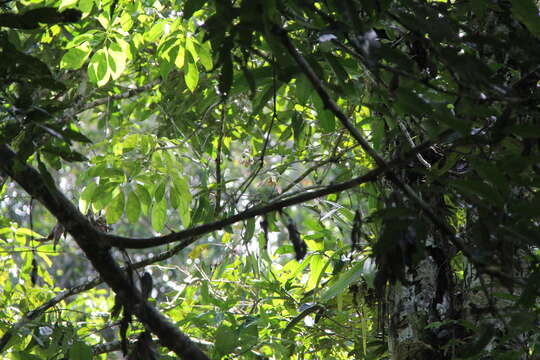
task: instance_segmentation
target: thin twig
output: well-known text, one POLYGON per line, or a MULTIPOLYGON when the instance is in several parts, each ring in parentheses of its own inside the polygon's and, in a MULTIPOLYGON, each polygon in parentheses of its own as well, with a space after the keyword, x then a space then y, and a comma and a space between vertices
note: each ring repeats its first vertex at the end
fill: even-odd
MULTIPOLYGON (((421 79, 414 75, 387 65, 382 64, 378 64, 377 66, 387 71, 397 75, 409 78, 418 82, 431 89, 444 94, 457 97, 464 96, 467 94, 460 94, 442 88, 432 84, 429 81, 421 79)), ((366 64, 366 59, 360 54, 354 50, 344 44, 340 41, 336 39, 333 39, 330 41, 340 49, 345 52, 359 60, 368 68, 366 64)))
MULTIPOLYGON (((397 121, 400 128, 408 142, 411 147, 414 148, 415 144, 411 136, 403 122, 399 119, 397 121)), ((428 163, 419 152, 416 156, 420 163, 429 169, 431 168, 431 164, 428 163)))
POLYGON ((217 188, 216 193, 216 198, 214 214, 216 217, 220 213, 221 209, 221 197, 223 189, 225 185, 222 180, 221 165, 221 158, 225 127, 225 102, 222 102, 220 132, 218 143, 217 153, 216 158, 216 184, 217 188))
POLYGON ((160 80, 156 80, 137 88, 130 89, 122 93, 109 96, 94 100, 79 107, 75 109, 74 114, 77 114, 89 109, 102 105, 104 105, 111 101, 130 98, 141 93, 152 89, 156 85, 160 83, 160 80))
POLYGON ((274 122, 277 118, 276 101, 276 94, 277 90, 275 69, 273 66, 273 112, 269 127, 265 135, 265 139, 258 163, 258 166, 256 170, 248 176, 248 178, 241 184, 239 188, 240 194, 236 197, 235 202, 236 203, 240 200, 249 187, 261 170, 264 165, 264 162, 267 148, 269 143, 270 137, 274 122))
POLYGON ((285 187, 282 191, 277 197, 273 199, 274 201, 285 196, 289 196, 285 193, 291 189, 298 184, 304 179, 311 173, 321 167, 325 165, 330 163, 335 162, 344 154, 350 151, 359 145, 356 144, 342 151, 338 154, 332 154, 332 156, 325 160, 321 160, 307 169, 300 175, 285 187))

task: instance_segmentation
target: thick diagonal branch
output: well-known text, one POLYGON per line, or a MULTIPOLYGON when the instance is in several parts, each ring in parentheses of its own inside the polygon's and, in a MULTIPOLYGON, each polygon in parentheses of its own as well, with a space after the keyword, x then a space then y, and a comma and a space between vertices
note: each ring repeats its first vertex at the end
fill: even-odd
POLYGON ((90 261, 101 277, 122 299, 126 299, 124 306, 128 306, 139 319, 143 323, 160 339, 160 343, 176 353, 181 359, 209 360, 208 356, 201 351, 194 342, 169 321, 151 305, 147 302, 138 289, 131 284, 126 275, 112 257, 103 233, 96 230, 89 221, 52 183, 48 183, 40 173, 30 166, 18 159, 17 155, 7 145, 3 144, 0 147, 0 170, 12 178, 28 193, 43 204, 62 224, 71 235, 90 261))
POLYGON ((478 260, 465 245, 463 241, 433 210, 424 200, 423 201, 410 186, 402 182, 388 163, 377 153, 331 97, 325 87, 323 82, 315 72, 311 66, 301 53, 296 49, 285 30, 276 26, 273 30, 276 35, 280 37, 282 43, 292 56, 302 71, 308 78, 323 102, 324 106, 334 114, 351 135, 373 159, 388 179, 408 197, 412 202, 416 204, 433 223, 450 241, 456 248, 462 252, 465 256, 483 272, 506 280, 521 283, 521 281, 499 271, 478 260))
MULTIPOLYGON (((20 329, 35 319, 39 317, 48 310, 67 298, 91 289, 104 282, 99 276, 84 283, 61 292, 51 299, 43 303, 43 304, 28 312, 9 328, 0 339, 0 354, 14 334, 17 334, 20 329)), ((185 244, 178 244, 172 248, 161 253, 156 256, 153 256, 132 264, 132 269, 138 269, 151 264, 170 258, 186 247, 185 244)))
MULTIPOLYGON (((285 30, 277 27, 273 30, 280 38, 283 44, 295 60, 302 71, 307 77, 323 102, 324 106, 332 112, 360 145, 367 154, 372 157, 377 165, 383 169, 387 178, 397 187, 401 190, 415 203, 419 206, 430 219, 434 223, 446 234, 454 237, 454 233, 433 211, 428 204, 424 201, 413 191, 411 187, 401 181, 380 154, 376 152, 373 148, 349 119, 332 98, 327 91, 322 81, 307 61, 294 46, 285 30)), ((463 250, 463 245, 458 243, 460 250, 463 250)))

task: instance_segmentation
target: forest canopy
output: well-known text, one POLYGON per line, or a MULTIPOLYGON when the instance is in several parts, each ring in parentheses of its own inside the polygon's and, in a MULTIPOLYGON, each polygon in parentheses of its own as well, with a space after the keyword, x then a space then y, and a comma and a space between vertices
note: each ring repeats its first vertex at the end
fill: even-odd
POLYGON ((296 359, 443 360, 450 359, 528 360, 540 358, 540 14, 536 0, 177 0, 5 0, 0 3, 0 352, 5 359, 296 359))

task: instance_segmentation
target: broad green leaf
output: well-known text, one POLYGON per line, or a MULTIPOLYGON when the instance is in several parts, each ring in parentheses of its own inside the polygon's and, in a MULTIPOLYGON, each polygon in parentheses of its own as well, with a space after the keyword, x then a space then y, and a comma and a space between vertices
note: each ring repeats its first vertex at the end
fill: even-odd
POLYGON ((321 99, 317 93, 313 93, 311 97, 317 112, 317 118, 319 125, 324 132, 330 132, 335 130, 335 118, 333 113, 325 108, 324 104, 321 99))
POLYGON ((127 56, 124 50, 119 43, 113 41, 107 49, 108 59, 109 72, 112 79, 114 80, 121 76, 124 71, 126 67, 127 56))
POLYGON ((103 29, 108 30, 110 25, 110 23, 109 18, 106 13, 101 13, 101 14, 96 17, 96 18, 103 28, 103 29))
POLYGON ((258 322, 257 318, 253 317, 247 319, 242 325, 240 329, 240 345, 244 348, 249 348, 253 346, 258 342, 259 338, 259 333, 258 322))
POLYGON ((296 78, 295 91, 299 104, 306 104, 310 96, 314 91, 309 81, 305 75, 302 75, 296 78))
POLYGON ((362 275, 363 269, 364 261, 358 261, 346 272, 341 275, 338 280, 327 289, 321 296, 320 301, 323 303, 325 303, 333 298, 338 295, 342 293, 355 281, 359 280, 362 275))
POLYGON ((96 31, 89 31, 88 33, 84 33, 76 36, 70 41, 66 44, 64 48, 67 49, 74 48, 72 47, 77 47, 82 44, 86 42, 89 43, 93 40, 94 41, 96 41, 96 31))
POLYGON ((199 56, 195 47, 195 44, 199 43, 196 40, 189 36, 187 36, 185 40, 185 47, 186 49, 190 54, 192 58, 194 63, 197 63, 199 56))
POLYGON ((149 42, 153 42, 163 35, 165 23, 164 21, 159 21, 158 23, 154 24, 150 30, 144 34, 145 40, 149 42))
POLYGON ((19 360, 40 360, 42 359, 38 356, 34 354, 31 354, 25 351, 19 351, 14 353, 14 359, 19 360))
POLYGON ((51 267, 53 263, 50 258, 46 253, 39 251, 41 252, 37 252, 38 256, 46 263, 47 267, 51 267))
POLYGON ((77 47, 69 49, 63 56, 60 62, 60 67, 64 69, 68 69, 75 70, 80 69, 87 59, 91 51, 90 46, 85 42, 77 47))
POLYGON ((95 54, 91 57, 90 62, 88 66, 88 76, 89 80, 96 84, 100 87, 104 86, 108 82, 110 78, 110 74, 108 70, 107 57, 106 52, 104 48, 97 50, 95 54))
POLYGON ((319 254, 313 254, 312 258, 311 256, 309 278, 306 287, 305 291, 309 291, 313 289, 317 284, 323 268, 324 266, 324 262, 321 255, 319 254))
POLYGON ((538 38, 540 38, 540 22, 539 11, 537 6, 533 0, 511 0, 512 4, 512 14, 520 21, 525 25, 530 32, 538 38))
POLYGON ((221 356, 226 355, 234 351, 234 349, 240 344, 238 343, 239 337, 238 332, 229 326, 221 325, 216 331, 214 336, 215 340, 214 345, 216 350, 221 356))
POLYGON ((92 143, 92 141, 87 137, 81 133, 77 127, 73 124, 71 124, 70 127, 60 130, 59 131, 62 135, 68 139, 81 142, 88 143, 92 143))
POLYGON ((136 223, 140 215, 141 211, 141 205, 137 194, 133 191, 128 194, 128 198, 126 206, 126 214, 127 218, 130 223, 136 223))
POLYGON ((144 186, 140 184, 136 184, 134 189, 140 202, 143 214, 147 215, 150 207, 152 203, 152 198, 147 188, 144 186))
POLYGON ((122 52, 125 54, 126 62, 133 59, 133 57, 132 48, 130 44, 120 36, 115 36, 114 39, 116 43, 120 46, 122 52))
POLYGON ((177 209, 180 205, 180 196, 174 189, 174 187, 173 187, 169 189, 169 201, 172 208, 177 209))
POLYGON ((202 64, 206 71, 211 71, 213 68, 213 63, 210 44, 209 42, 205 42, 205 43, 195 45, 198 52, 199 58, 200 63, 202 64))
POLYGON ((199 72, 195 63, 190 59, 187 63, 187 67, 184 68, 184 76, 186 84, 190 91, 193 92, 197 86, 199 79, 199 72))
POLYGON ((245 226, 244 235, 243 237, 244 243, 248 243, 252 238, 254 234, 255 226, 255 218, 250 218, 245 222, 245 226))
POLYGON ((420 116, 431 111, 432 108, 412 89, 400 87, 396 92, 396 107, 406 114, 415 114, 420 116))
POLYGON ((112 200, 108 207, 105 208, 107 223, 111 224, 115 223, 120 220, 124 212, 125 202, 125 195, 123 191, 120 191, 112 200))
POLYGON ((16 234, 17 236, 21 235, 29 237, 37 238, 41 238, 45 237, 41 235, 30 229, 24 228, 17 228, 16 230, 16 234))
POLYGON ((88 345, 82 342, 76 340, 70 348, 69 352, 69 356, 71 359, 86 360, 92 360, 93 356, 92 348, 88 345))
POLYGON ((84 189, 81 194, 79 201, 79 208, 82 213, 85 214, 87 213, 88 209, 94 194, 95 189, 97 188, 97 184, 94 182, 90 182, 84 189))
POLYGON ((154 200, 157 202, 161 201, 163 199, 165 192, 165 184, 164 182, 160 182, 155 189, 154 194, 154 200))
POLYGON ((94 4, 94 0, 79 0, 79 2, 77 6, 79 10, 80 10, 84 13, 90 13, 92 9, 94 4))
POLYGON ((161 58, 165 59, 172 63, 175 60, 177 48, 175 51, 175 46, 177 45, 179 41, 176 37, 172 36, 169 36, 160 42, 157 49, 157 55, 161 58))
POLYGON ((94 209, 99 210, 103 209, 110 204, 113 196, 113 192, 118 188, 118 183, 109 182, 111 183, 105 183, 98 185, 98 188, 94 191, 91 202, 94 209))
POLYGON ((151 216, 151 221, 152 227, 155 231, 160 232, 164 228, 167 216, 166 199, 162 198, 160 202, 155 202, 152 207, 151 216))
POLYGON ((122 29, 123 30, 127 32, 128 31, 131 29, 134 23, 130 13, 128 12, 124 12, 120 18, 120 22, 122 29))
POLYGON ((77 0, 62 0, 59 5, 58 8, 58 10, 63 10, 69 7, 73 7, 77 2, 77 0))
POLYGON ((185 60, 185 49, 182 45, 178 44, 177 46, 174 46, 174 50, 171 52, 176 54, 175 58, 174 59, 174 63, 179 69, 183 68, 185 60))
POLYGON ((192 196, 189 188, 189 184, 186 178, 182 177, 178 177, 173 180, 174 186, 174 191, 177 191, 177 195, 179 196, 179 203, 178 211, 181 218, 182 223, 185 228, 189 227, 191 218, 191 204, 192 196))

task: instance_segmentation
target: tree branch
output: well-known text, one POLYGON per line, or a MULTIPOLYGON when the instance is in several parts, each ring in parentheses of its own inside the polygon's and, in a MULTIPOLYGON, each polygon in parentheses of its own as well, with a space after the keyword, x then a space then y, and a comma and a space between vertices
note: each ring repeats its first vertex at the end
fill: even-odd
MULTIPOLYGON (((374 181, 387 170, 380 167, 374 169, 363 175, 341 183, 331 184, 319 190, 305 193, 265 205, 253 207, 230 217, 161 236, 145 238, 130 238, 102 232, 94 228, 85 216, 81 214, 67 198, 52 184, 46 186, 43 176, 33 168, 25 164, 19 163, 19 168, 25 168, 24 175, 4 170, 7 162, 14 161, 16 156, 8 146, 0 144, 0 160, 0 168, 14 178, 29 194, 45 205, 73 237, 88 237, 88 242, 93 248, 98 247, 107 249, 111 247, 138 249, 149 248, 175 242, 181 242, 178 246, 186 247, 195 242, 197 237, 226 227, 241 221, 265 214, 331 194, 347 190, 364 183, 374 181)), ((396 167, 407 163, 411 157, 433 145, 434 142, 426 142, 409 151, 403 158, 386 163, 389 168, 396 167)), ((437 142, 441 141, 450 135, 451 131, 446 131, 438 137, 437 142)))
POLYGON ((222 150, 224 138, 225 126, 225 101, 222 101, 221 116, 220 132, 218 142, 216 160, 216 188, 217 186, 214 214, 216 216, 218 216, 221 210, 221 196, 224 189, 225 185, 222 178, 221 163, 222 150))
MULTIPOLYGON (((406 194, 412 201, 418 205, 436 226, 440 228, 442 232, 454 238, 454 233, 450 227, 442 221, 440 217, 435 214, 428 204, 419 197, 410 186, 402 182, 390 168, 386 162, 379 153, 377 153, 331 97, 325 88, 323 82, 317 75, 307 61, 294 46, 284 29, 276 27, 274 31, 281 39, 282 42, 294 59, 304 74, 305 74, 320 97, 325 107, 332 112, 360 145, 368 155, 372 157, 377 165, 384 170, 385 175, 392 183, 406 194)), ((459 249, 463 251, 463 245, 460 241, 456 241, 459 249)))
POLYGON ((111 255, 109 246, 104 238, 104 233, 100 232, 92 226, 87 218, 56 188, 51 179, 45 180, 50 174, 41 174, 33 168, 18 159, 17 155, 7 145, 3 144, 0 147, 0 170, 8 175, 23 187, 25 191, 42 203, 62 224, 71 235, 102 278, 120 298, 125 299, 124 306, 128 307, 160 340, 163 345, 173 351, 182 359, 209 360, 209 357, 200 350, 195 343, 160 313, 143 297, 141 293, 130 281, 111 255))
POLYGON ((86 103, 75 110, 76 114, 95 107, 101 105, 107 104, 109 101, 114 100, 124 99, 132 97, 145 91, 151 90, 155 85, 159 84, 160 80, 156 80, 144 85, 137 88, 130 89, 126 91, 119 94, 116 94, 97 99, 88 103, 86 103))
MULTIPOLYGON (((94 288, 104 281, 99 277, 95 278, 77 286, 73 287, 58 294, 35 309, 28 312, 18 321, 9 328, 0 339, 0 353, 2 352, 12 336, 18 332, 23 327, 46 312, 46 311, 62 301, 72 296, 94 288)), ((158 256, 149 257, 131 265, 134 269, 138 269, 156 262, 165 260, 173 256, 180 251, 185 248, 184 244, 178 244, 172 248, 157 255, 158 256)), ((121 270, 125 270, 124 266, 121 270)))
MULTIPOLYGON (((187 246, 195 241, 194 237, 202 235, 225 228, 238 222, 247 220, 254 217, 264 215, 294 205, 299 204, 334 193, 338 193, 352 188, 364 183, 375 181, 379 176, 384 174, 388 170, 378 167, 363 175, 344 182, 329 185, 317 191, 305 192, 299 195, 288 198, 261 206, 253 207, 229 217, 162 236, 147 238, 130 238, 109 234, 103 234, 103 239, 112 246, 123 248, 148 248, 178 241, 180 241, 187 246)), ((428 148, 434 143, 430 142, 422 144, 410 151, 401 159, 397 159, 387 164, 388 168, 396 167, 404 164, 419 152, 428 148)), ((451 133, 446 132, 440 135, 438 140, 443 139, 451 133)))
POLYGON ((449 241, 483 272, 499 278, 514 282, 521 283, 519 280, 497 270, 477 259, 465 245, 464 241, 445 223, 442 217, 436 215, 428 204, 418 196, 410 186, 402 182, 388 164, 371 146, 349 119, 342 111, 326 90, 322 80, 317 75, 307 61, 294 46, 289 37, 286 30, 276 26, 273 31, 281 40, 283 44, 295 60, 297 64, 310 81, 312 85, 322 100, 325 107, 334 113, 345 128, 349 131, 351 135, 374 160, 387 178, 408 197, 411 201, 417 205, 440 231, 444 235, 448 237, 449 241))

